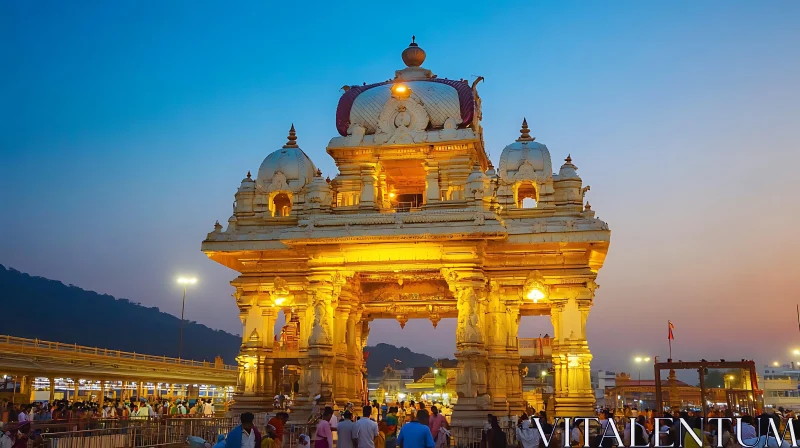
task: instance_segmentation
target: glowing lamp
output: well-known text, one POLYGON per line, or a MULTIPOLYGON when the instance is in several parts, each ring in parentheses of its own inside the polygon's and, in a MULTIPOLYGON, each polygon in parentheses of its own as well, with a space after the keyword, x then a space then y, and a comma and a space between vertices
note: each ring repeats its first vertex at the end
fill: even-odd
POLYGON ((189 278, 181 277, 177 279, 177 282, 180 284, 185 284, 183 285, 190 284, 195 284, 197 281, 197 279, 193 277, 191 278, 189 278))
POLYGON ((546 370, 542 370, 541 373, 541 377, 543 377, 547 376, 547 372, 546 370))
POLYGON ((773 366, 778 367, 779 365, 779 364, 777 361, 773 363, 773 366))
POLYGON ((395 97, 400 98, 408 98, 411 93, 411 89, 403 83, 397 83, 392 86, 392 92, 395 97))
POLYGON ((535 288, 529 291, 527 295, 527 298, 535 302, 535 303, 539 301, 539 300, 543 300, 546 296, 544 292, 541 289, 535 288))
POLYGON ((434 374, 438 374, 439 372, 439 370, 438 369, 434 369, 433 372, 434 374))
POLYGON ((388 196, 391 198, 393 198, 397 195, 393 192, 390 192, 388 196))
POLYGON ((274 304, 275 304, 279 306, 283 304, 286 300, 286 298, 284 297, 277 297, 273 300, 274 304))
POLYGON ((800 350, 796 349, 794 351, 795 356, 796 355, 800 355, 800 350))
POLYGON ((550 287, 544 283, 544 279, 541 273, 537 271, 532 271, 529 275, 523 287, 522 291, 525 297, 535 303, 539 301, 548 299, 550 292, 550 287), (523 292, 527 290, 527 294, 523 292))

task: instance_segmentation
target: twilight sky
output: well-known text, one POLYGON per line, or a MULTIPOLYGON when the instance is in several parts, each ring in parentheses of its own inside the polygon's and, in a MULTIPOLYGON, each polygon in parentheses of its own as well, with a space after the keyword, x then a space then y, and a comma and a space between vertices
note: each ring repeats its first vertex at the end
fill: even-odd
MULTIPOLYGON (((403 66, 400 55, 413 33, 428 55, 425 66, 441 77, 473 79, 480 74, 486 144, 496 165, 502 148, 516 138, 524 115, 534 135, 551 149, 555 170, 569 152, 578 167, 594 210, 612 228, 612 242, 588 327, 594 369, 632 370, 633 354, 667 357, 666 319, 675 323, 674 358, 754 358, 760 363, 791 360, 791 349, 800 347, 796 318, 800 210, 794 172, 800 161, 800 2, 709 1, 705 2, 482 2, 473 6, 448 2, 404 3, 390 2, 249 2, 144 1, 0 2, 0 222, 0 264, 180 314, 179 273, 197 274, 200 283, 188 293, 187 318, 236 333, 241 331, 229 283, 235 273, 208 260, 198 247, 216 220, 227 221, 236 188, 248 169, 255 172, 266 155, 283 145, 290 123, 296 124, 300 145, 326 175, 335 176, 335 165, 323 150, 335 133, 334 112, 342 85, 386 80, 403 66)), ((402 332, 396 321, 375 322, 369 343, 390 342, 437 356, 453 355, 455 322, 449 319, 434 331, 428 321, 411 321, 402 332)), ((524 319, 521 337, 552 331, 548 318, 524 319)))

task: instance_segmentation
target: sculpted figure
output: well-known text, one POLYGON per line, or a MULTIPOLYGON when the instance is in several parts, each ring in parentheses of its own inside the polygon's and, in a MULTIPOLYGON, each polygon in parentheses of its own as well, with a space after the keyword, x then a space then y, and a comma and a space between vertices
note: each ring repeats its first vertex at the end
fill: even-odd
POLYGON ((310 345, 319 344, 331 344, 330 333, 328 326, 327 309, 325 304, 322 300, 318 300, 314 308, 314 318, 310 341, 310 345))
POLYGON ((465 342, 481 342, 480 332, 479 321, 477 313, 477 295, 472 288, 466 288, 465 291, 468 314, 467 315, 467 324, 465 334, 465 342))

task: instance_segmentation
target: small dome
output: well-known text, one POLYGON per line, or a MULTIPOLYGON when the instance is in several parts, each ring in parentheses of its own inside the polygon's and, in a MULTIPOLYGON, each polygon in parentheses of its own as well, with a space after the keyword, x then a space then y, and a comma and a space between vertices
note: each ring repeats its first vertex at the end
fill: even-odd
POLYGON ((269 154, 262 163, 258 171, 257 182, 261 187, 269 190, 278 188, 283 189, 299 189, 312 181, 317 170, 310 158, 297 146, 295 130, 292 124, 287 144, 280 149, 269 154), (276 188, 270 188, 274 183, 276 188))
POLYGON ((246 177, 242 179, 239 189, 240 193, 242 191, 254 191, 255 189, 255 185, 256 185, 255 181, 252 177, 250 171, 248 171, 246 177))
POLYGON ((534 141, 535 137, 530 136, 526 120, 523 120, 520 138, 503 149, 500 159, 499 168, 499 176, 507 181, 520 180, 532 180, 534 177, 543 180, 552 176, 552 163, 548 148, 543 144, 534 141))
POLYGON ((577 168, 572 162, 571 155, 568 155, 564 163, 561 167, 559 171, 559 179, 580 179, 577 173, 577 168))
POLYGON ((415 36, 412 36, 412 41, 409 46, 402 53, 402 58, 404 63, 409 67, 420 67, 426 58, 426 54, 424 50, 419 47, 417 43, 415 43, 415 36))

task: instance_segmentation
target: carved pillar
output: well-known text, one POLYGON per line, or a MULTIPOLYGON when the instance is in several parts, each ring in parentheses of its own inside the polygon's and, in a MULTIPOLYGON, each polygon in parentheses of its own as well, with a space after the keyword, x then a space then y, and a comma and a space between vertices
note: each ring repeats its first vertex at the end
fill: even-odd
POLYGON ((376 169, 374 165, 362 165, 361 170, 361 175, 362 187, 359 203, 359 208, 368 209, 377 209, 376 201, 377 193, 377 182, 376 169))
MULTIPOLYGON (((351 399, 352 391, 350 388, 351 382, 348 377, 348 357, 347 334, 348 326, 352 305, 341 300, 335 310, 334 329, 334 352, 335 356, 333 386, 333 395, 334 401, 339 407, 343 407, 351 399)), ((351 295, 347 294, 349 299, 351 295)))
MULTIPOLYGON (((461 425, 478 424, 493 407, 492 398, 487 391, 487 373, 488 361, 485 346, 485 335, 486 325, 484 315, 486 292, 486 280, 481 271, 477 269, 453 270, 443 268, 443 273, 450 289, 457 299, 458 315, 456 334, 456 357, 458 361, 456 388, 458 399, 452 417, 454 424, 461 425)), ((505 405, 501 408, 505 411, 505 405)))
POLYGON ((49 402, 50 404, 54 403, 55 399, 55 379, 51 377, 49 379, 49 402))
POLYGON ((333 274, 316 274, 309 278, 310 284, 307 290, 309 307, 308 314, 312 319, 308 341, 308 368, 306 388, 308 396, 312 399, 319 394, 324 402, 328 402, 333 397, 334 326, 334 304, 335 300, 334 291, 333 274))
POLYGON ((520 373, 520 369, 521 359, 519 353, 518 331, 521 317, 519 300, 508 298, 506 302, 506 309, 504 315, 507 328, 506 338, 507 365, 506 363, 508 379, 508 397, 509 407, 512 411, 516 409, 525 409, 525 404, 522 392, 522 377, 520 373))
POLYGON ((426 178, 425 176, 426 188, 425 199, 424 203, 427 204, 440 201, 439 169, 437 161, 429 161, 425 163, 426 178))
POLYGON ((592 356, 586 338, 585 325, 591 303, 590 299, 580 290, 576 288, 565 291, 563 298, 553 298, 551 310, 551 319, 554 329, 553 354, 555 411, 555 415, 561 417, 590 415, 594 408, 595 400, 590 377, 592 356))
POLYGON ((492 280, 486 306, 486 340, 485 344, 488 360, 488 373, 487 390, 492 400, 492 407, 505 406, 508 396, 507 355, 506 351, 508 327, 505 312, 505 302, 501 294, 501 290, 498 284, 492 280))

